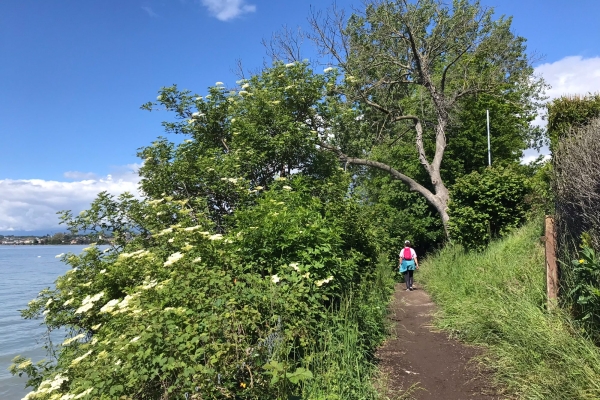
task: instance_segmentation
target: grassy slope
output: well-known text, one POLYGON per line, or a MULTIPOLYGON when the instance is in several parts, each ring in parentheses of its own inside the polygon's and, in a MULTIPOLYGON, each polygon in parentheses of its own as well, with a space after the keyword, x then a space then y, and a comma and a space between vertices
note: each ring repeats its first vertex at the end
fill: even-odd
POLYGON ((539 240, 541 233, 541 222, 529 224, 504 240, 492 244, 485 252, 465 254, 459 247, 449 247, 422 263, 420 279, 441 309, 436 322, 440 327, 451 332, 467 342, 489 347, 484 362, 496 372, 497 382, 507 389, 507 395, 528 399, 600 399, 600 350, 576 332, 566 315, 559 311, 549 312, 545 311, 545 273, 543 248, 539 240))

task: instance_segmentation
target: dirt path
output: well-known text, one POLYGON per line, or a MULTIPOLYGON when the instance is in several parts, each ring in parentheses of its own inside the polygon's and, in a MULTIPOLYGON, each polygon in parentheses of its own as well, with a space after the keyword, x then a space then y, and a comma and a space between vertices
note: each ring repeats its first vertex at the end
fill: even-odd
POLYGON ((377 356, 380 361, 380 368, 386 378, 389 397, 393 399, 414 384, 416 389, 410 398, 420 400, 463 400, 482 399, 489 400, 501 398, 494 395, 484 376, 477 369, 475 363, 468 363, 478 352, 477 348, 468 347, 457 341, 449 339, 445 333, 431 331, 431 315, 436 309, 427 293, 419 289, 409 292, 405 291, 405 284, 397 284, 392 305, 391 319, 395 324, 392 336, 377 352, 377 356))

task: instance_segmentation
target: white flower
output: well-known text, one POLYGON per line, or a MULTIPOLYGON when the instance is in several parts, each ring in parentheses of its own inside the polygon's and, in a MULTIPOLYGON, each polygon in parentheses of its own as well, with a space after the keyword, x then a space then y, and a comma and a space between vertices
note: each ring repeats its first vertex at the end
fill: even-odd
POLYGON ((295 63, 293 62, 291 63, 289 63, 284 66, 287 68, 289 68, 295 66, 295 63))
POLYGON ((63 306, 67 306, 71 304, 72 302, 73 304, 74 298, 70 298, 72 299, 69 299, 63 303, 63 306))
POLYGON ((45 315, 47 315, 50 311, 51 310, 46 310, 48 309, 44 310, 42 314, 45 315))
POLYGON ((286 190, 291 191, 292 189, 291 187, 286 185, 287 186, 283 186, 283 189, 286 190))
POLYGON ((218 86, 223 86, 224 84, 225 83, 218 81, 220 82, 216 82, 215 85, 218 86))
POLYGON ((290 263, 289 266, 295 270, 295 271, 299 271, 298 263, 290 263))
POLYGON ((173 243, 174 242, 174 238, 170 238, 168 241, 169 243, 173 243))
POLYGON ((242 96, 249 94, 247 93, 249 92, 243 90, 239 92, 239 95, 242 96))
POLYGON ((137 341, 141 338, 138 336, 136 337, 135 337, 132 339, 131 339, 130 343, 138 342, 137 341))
POLYGON ((192 114, 192 118, 199 118, 203 116, 204 116, 204 114, 199 112, 195 112, 192 114))
POLYGON ((240 88, 244 89, 248 89, 250 86, 250 84, 248 83, 245 84, 241 86, 243 87, 240 88))
POLYGON ((157 98, 158 101, 161 101, 163 97, 162 95, 158 95, 157 98))
POLYGON ((326 283, 329 283, 332 279, 333 281, 333 276, 329 276, 328 278, 318 281, 315 282, 316 286, 320 287, 321 286, 326 283))
POLYGON ((75 312, 75 314, 83 313, 88 311, 93 307, 93 303, 86 303, 79 307, 75 312))
POLYGON ((111 312, 120 301, 119 299, 113 299, 108 302, 100 309, 100 313, 111 312))
POLYGON ((180 259, 185 255, 181 254, 183 253, 177 252, 169 256, 167 260, 163 265, 164 266, 169 266, 171 265, 180 259))
POLYGON ((184 228, 184 231, 193 231, 198 229, 202 227, 199 225, 196 226, 188 227, 184 228))
POLYGON ((75 395, 71 394, 67 394, 69 393, 65 394, 57 400, 73 400, 75 397, 75 395))
POLYGON ((61 253, 57 255, 56 254, 55 258, 60 258, 64 256, 64 253, 61 253))
POLYGON ((198 97, 196 97, 195 100, 197 101, 201 101, 202 99, 202 97, 200 96, 198 97))
POLYGON ((261 186, 257 186, 256 185, 255 190, 259 191, 265 189, 261 186))
POLYGON ((147 282, 144 286, 143 284, 142 289, 149 289, 157 285, 157 281, 155 280, 151 280, 153 281, 147 282))
POLYGON ((71 365, 75 365, 77 364, 92 353, 92 350, 91 350, 79 357, 74 359, 71 363, 71 365))
POLYGON ((51 299, 50 297, 45 305, 45 307, 48 307, 53 301, 52 297, 51 299))
POLYGON ((209 240, 220 240, 224 237, 223 236, 222 234, 215 234, 210 236, 209 235, 209 240))
POLYGON ((281 278, 276 274, 272 276, 271 275, 271 280, 273 283, 277 283, 280 282, 281 278))
POLYGON ((93 327, 92 325, 92 330, 98 330, 101 326, 102 324, 100 323, 95 325, 93 327))
POLYGON ((106 269, 102 269, 99 273, 101 274, 105 274, 106 273, 106 269))
POLYGON ((325 69, 324 72, 325 73, 331 72, 333 69, 332 67, 329 67, 325 69))
POLYGON ((193 124, 194 122, 194 120, 192 119, 190 119, 186 122, 189 124, 193 124))
POLYGON ((281 176, 274 179, 277 181, 283 181, 287 180, 286 177, 283 177, 281 176))
POLYGON ((83 338, 87 335, 83 333, 82 333, 75 336, 65 340, 62 344, 62 346, 66 346, 73 342, 83 338))

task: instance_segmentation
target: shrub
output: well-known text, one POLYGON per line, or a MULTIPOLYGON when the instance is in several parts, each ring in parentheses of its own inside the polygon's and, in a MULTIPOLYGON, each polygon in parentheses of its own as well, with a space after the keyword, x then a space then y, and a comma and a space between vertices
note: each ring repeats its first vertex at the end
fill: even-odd
POLYGON ((525 200, 530 190, 527 178, 522 174, 510 168, 501 167, 487 168, 483 173, 474 172, 458 179, 451 189, 451 201, 449 205, 450 229, 452 239, 470 249, 481 250, 488 244, 491 239, 504 236, 524 221, 529 207, 525 200))
MULTIPOLYGON (((44 316, 48 328, 67 327, 69 337, 58 347, 56 364, 34 367, 24 359, 17 359, 12 373, 27 373, 35 390, 29 399, 70 398, 205 398, 286 398, 291 395, 301 395, 304 382, 313 378, 311 370, 312 350, 327 348, 323 331, 332 327, 331 314, 339 310, 344 297, 367 292, 363 288, 375 281, 376 249, 373 238, 352 199, 339 198, 347 182, 337 177, 337 185, 330 182, 326 201, 313 195, 313 187, 304 187, 302 179, 276 181, 268 191, 256 193, 255 205, 240 209, 229 217, 230 230, 220 235, 210 230, 211 223, 202 215, 190 213, 184 202, 166 198, 149 201, 128 201, 132 214, 150 216, 168 212, 178 223, 149 230, 149 234, 130 240, 122 250, 113 247, 104 252, 93 244, 80 255, 64 254, 62 259, 73 268, 57 280, 55 290, 44 290, 23 314, 29 318, 44 316)), ((365 294, 366 304, 356 304, 356 326, 364 336, 354 342, 359 351, 369 351, 382 337, 382 311, 364 310, 364 306, 374 308, 373 301, 365 294)), ((355 322, 341 321, 341 325, 355 322)))

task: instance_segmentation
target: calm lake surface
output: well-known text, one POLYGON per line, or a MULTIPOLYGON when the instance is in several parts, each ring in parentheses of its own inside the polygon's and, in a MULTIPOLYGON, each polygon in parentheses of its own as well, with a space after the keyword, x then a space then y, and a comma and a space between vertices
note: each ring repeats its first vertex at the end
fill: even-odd
MULTIPOLYGON (((8 370, 12 359, 19 354, 31 358, 34 363, 46 357, 42 337, 45 331, 44 327, 40 326, 41 320, 26 320, 22 319, 18 310, 26 308, 28 302, 37 296, 42 289, 49 287, 53 288, 55 279, 66 272, 70 268, 56 258, 58 254, 67 252, 79 254, 86 245, 52 246, 6 246, 0 245, 0 400, 19 400, 31 390, 25 388, 26 378, 13 377, 8 370)), ((58 332, 53 335, 54 340, 62 342, 63 336, 58 332)))

